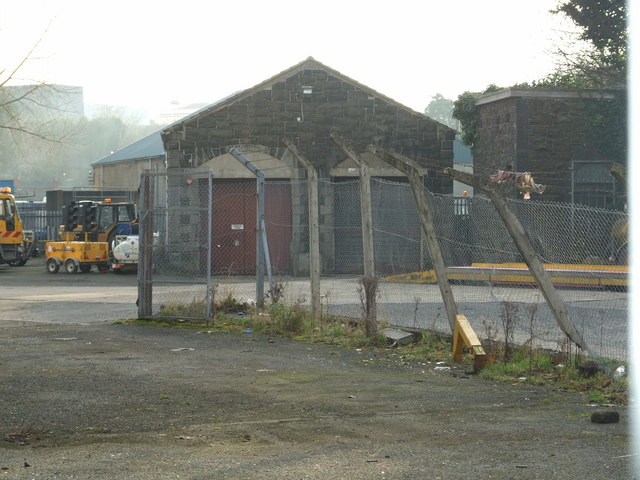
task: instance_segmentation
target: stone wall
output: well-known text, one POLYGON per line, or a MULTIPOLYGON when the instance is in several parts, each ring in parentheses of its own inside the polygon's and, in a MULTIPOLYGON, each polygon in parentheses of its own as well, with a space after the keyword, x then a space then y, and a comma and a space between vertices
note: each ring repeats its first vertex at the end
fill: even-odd
POLYGON ((443 168, 452 164, 454 131, 362 86, 339 77, 321 68, 302 68, 264 85, 246 91, 185 122, 165 136, 169 167, 195 168, 209 159, 224 153, 229 146, 244 144, 262 145, 269 148, 271 155, 281 159, 286 149, 281 142, 284 137, 290 139, 316 167, 320 178, 327 178, 331 169, 347 157, 332 141, 329 134, 335 132, 352 142, 356 149, 363 151, 369 143, 397 151, 416 159, 429 170, 428 185, 436 193, 451 193, 451 180, 439 173, 443 168))
POLYGON ((553 90, 534 89, 510 89, 482 97, 478 102, 480 118, 477 141, 474 145, 474 172, 480 174, 490 174, 509 165, 516 171, 527 171, 535 173, 535 182, 549 185, 544 195, 544 200, 569 202, 571 193, 571 171, 572 161, 607 161, 611 156, 609 152, 599 151, 593 129, 593 103, 600 100, 612 98, 612 94, 604 91, 553 90))

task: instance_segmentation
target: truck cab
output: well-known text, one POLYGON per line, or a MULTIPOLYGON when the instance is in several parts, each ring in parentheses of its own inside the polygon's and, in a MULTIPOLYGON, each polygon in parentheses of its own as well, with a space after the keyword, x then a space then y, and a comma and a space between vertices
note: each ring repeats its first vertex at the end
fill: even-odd
POLYGON ((26 264, 27 252, 25 248, 25 234, 23 231, 23 226, 10 187, 0 187, 0 264, 8 264, 14 266, 26 264))

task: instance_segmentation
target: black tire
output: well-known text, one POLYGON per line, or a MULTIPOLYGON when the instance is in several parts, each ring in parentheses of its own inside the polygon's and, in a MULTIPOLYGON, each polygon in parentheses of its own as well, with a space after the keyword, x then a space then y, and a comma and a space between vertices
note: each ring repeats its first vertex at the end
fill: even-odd
POLYGON ((74 259, 67 259, 64 265, 66 272, 71 274, 78 273, 79 271, 78 267, 74 259))
POLYGON ((23 266, 26 264, 26 260, 22 260, 22 259, 20 260, 15 260, 7 262, 10 266, 15 267, 23 266))
POLYGON ((59 269, 59 263, 54 260, 56 259, 51 258, 47 260, 46 267, 48 272, 53 274, 58 273, 59 269))
POLYGON ((91 270, 91 264, 80 264, 80 272, 83 273, 89 273, 91 270))

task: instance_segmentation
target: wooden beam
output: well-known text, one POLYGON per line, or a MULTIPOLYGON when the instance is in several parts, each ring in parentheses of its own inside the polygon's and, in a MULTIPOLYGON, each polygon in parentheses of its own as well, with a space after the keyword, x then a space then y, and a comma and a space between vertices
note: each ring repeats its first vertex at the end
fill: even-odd
POLYGON ((428 247, 434 266, 439 287, 452 333, 455 328, 457 312, 457 308, 449 282, 446 268, 434 226, 433 216, 425 197, 425 192, 419 166, 413 160, 396 153, 387 151, 371 145, 367 149, 384 161, 393 166, 407 175, 413 193, 423 232, 426 238, 428 247))
POLYGON ((475 332, 464 315, 457 315, 453 341, 453 359, 458 362, 462 360, 463 346, 467 346, 472 351, 474 355, 484 355, 486 354, 475 332))
POLYGON ((318 178, 317 172, 313 164, 286 138, 282 140, 284 144, 299 162, 303 165, 307 172, 308 184, 308 203, 309 225, 309 253, 311 292, 312 315, 316 318, 321 318, 320 273, 321 268, 320 263, 319 230, 319 219, 318 178))
POLYGON ((490 198, 508 230, 518 250, 524 259, 531 273, 539 287, 557 323, 563 332, 577 345, 584 350, 588 351, 586 343, 569 319, 567 307, 555 288, 549 275, 544 268, 543 264, 538 258, 522 224, 497 189, 497 185, 486 178, 458 171, 447 167, 444 172, 455 180, 473 187, 487 194, 490 198))
POLYGON ((626 169, 624 165, 618 163, 614 163, 610 168, 609 173, 622 185, 626 185, 627 181, 626 169))
MULTIPOLYGON (((375 278, 375 265, 373 235, 373 227, 371 197, 371 183, 368 165, 342 137, 334 133, 329 136, 356 164, 359 168, 360 176, 360 196, 362 229, 363 251, 364 277, 372 282, 375 278)), ((377 329, 376 303, 375 298, 371 299, 367 299, 367 305, 371 306, 367 313, 366 330, 369 337, 375 336, 377 329)), ((364 281, 362 286, 366 289, 366 281, 364 281)))

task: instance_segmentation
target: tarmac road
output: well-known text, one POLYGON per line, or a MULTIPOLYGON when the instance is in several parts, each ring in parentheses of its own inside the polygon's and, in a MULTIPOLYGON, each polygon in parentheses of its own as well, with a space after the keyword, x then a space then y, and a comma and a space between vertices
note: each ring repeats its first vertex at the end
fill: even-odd
POLYGON ((99 273, 95 270, 86 274, 70 274, 61 271, 55 275, 47 272, 42 258, 35 258, 23 267, 11 267, 0 264, 0 321, 14 321, 39 323, 84 324, 136 317, 137 281, 135 273, 99 273))
POLYGON ((585 395, 551 391, 519 381, 512 385, 484 381, 467 372, 469 366, 428 364, 406 360, 395 349, 351 350, 264 337, 112 323, 113 319, 135 316, 136 275, 46 273, 42 264, 9 271, 0 267, 0 480, 57 479, 153 480, 162 479, 288 480, 309 479, 355 480, 388 479, 570 479, 591 480, 636 478, 631 471, 628 408, 618 407, 620 423, 598 424, 589 421, 594 410, 613 408, 589 404, 585 395))

